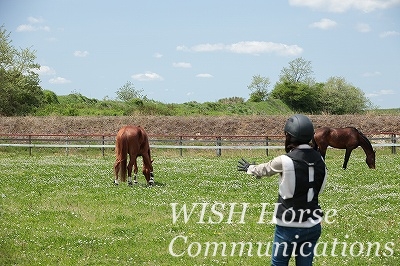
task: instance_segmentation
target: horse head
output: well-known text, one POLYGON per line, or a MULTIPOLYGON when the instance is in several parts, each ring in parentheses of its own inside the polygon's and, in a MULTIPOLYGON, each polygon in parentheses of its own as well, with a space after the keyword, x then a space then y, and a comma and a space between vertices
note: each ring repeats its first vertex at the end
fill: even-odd
POLYGON ((371 169, 375 169, 375 156, 376 152, 374 149, 373 152, 369 153, 366 158, 366 162, 369 168, 371 169))

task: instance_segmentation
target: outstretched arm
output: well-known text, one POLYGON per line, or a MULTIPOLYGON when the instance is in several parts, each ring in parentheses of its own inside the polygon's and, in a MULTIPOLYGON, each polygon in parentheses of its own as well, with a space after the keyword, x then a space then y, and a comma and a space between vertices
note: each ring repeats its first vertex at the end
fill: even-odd
POLYGON ((258 178, 260 178, 263 176, 271 176, 277 173, 283 172, 282 171, 282 161, 280 157, 280 155, 272 160, 266 163, 256 165, 255 163, 250 163, 243 159, 240 161, 238 161, 238 165, 237 167, 238 171, 244 171, 248 174, 250 174, 258 178))

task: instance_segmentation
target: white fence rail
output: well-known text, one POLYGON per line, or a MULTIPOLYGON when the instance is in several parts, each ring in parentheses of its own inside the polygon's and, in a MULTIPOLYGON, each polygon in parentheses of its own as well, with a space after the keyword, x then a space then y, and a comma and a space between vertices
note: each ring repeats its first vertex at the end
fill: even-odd
MULTIPOLYGON (((265 150, 268 156, 268 150, 279 149, 284 149, 284 136, 201 136, 197 135, 193 136, 189 135, 175 136, 150 136, 150 147, 153 149, 176 149, 180 150, 180 155, 183 155, 183 150, 187 149, 210 150, 215 150, 218 157, 221 156, 223 150, 246 149, 265 150)), ((29 154, 32 154, 32 149, 37 148, 65 148, 67 151, 71 148, 100 148, 104 156, 105 149, 113 149, 115 146, 115 135, 99 135, 89 134, 85 135, 63 134, 49 134, 45 135, 23 134, 0 134, 0 147, 22 147, 29 148, 29 154)), ((390 132, 383 132, 372 134, 366 134, 369 138, 373 147, 390 147, 394 155, 396 152, 396 147, 400 147, 399 134, 390 132)))

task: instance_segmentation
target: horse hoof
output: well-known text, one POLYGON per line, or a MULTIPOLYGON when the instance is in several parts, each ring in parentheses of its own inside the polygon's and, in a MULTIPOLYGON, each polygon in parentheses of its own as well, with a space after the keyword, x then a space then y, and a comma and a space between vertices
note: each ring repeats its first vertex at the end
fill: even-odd
POLYGON ((128 186, 132 186, 133 185, 132 181, 129 181, 128 184, 128 186))
POLYGON ((113 184, 116 186, 120 185, 115 181, 113 181, 113 184))

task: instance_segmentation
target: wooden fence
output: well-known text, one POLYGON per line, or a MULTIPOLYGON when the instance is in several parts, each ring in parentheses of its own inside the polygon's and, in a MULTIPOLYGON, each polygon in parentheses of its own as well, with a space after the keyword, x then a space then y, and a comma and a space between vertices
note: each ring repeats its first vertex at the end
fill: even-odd
MULTIPOLYGON (((265 149, 267 156, 270 149, 284 149, 284 135, 258 136, 252 136, 248 135, 240 136, 186 135, 173 136, 169 135, 149 135, 151 149, 178 149, 181 156, 183 156, 183 149, 206 149, 215 150, 217 156, 221 156, 224 149, 265 149)), ((27 147, 31 156, 33 148, 64 148, 67 154, 70 148, 100 148, 104 157, 105 149, 115 148, 115 135, 99 134, 0 134, 0 147, 27 147)), ((396 154, 396 147, 400 146, 399 142, 400 134, 392 132, 380 132, 374 133, 366 134, 374 147, 390 147, 393 154, 396 154)))

